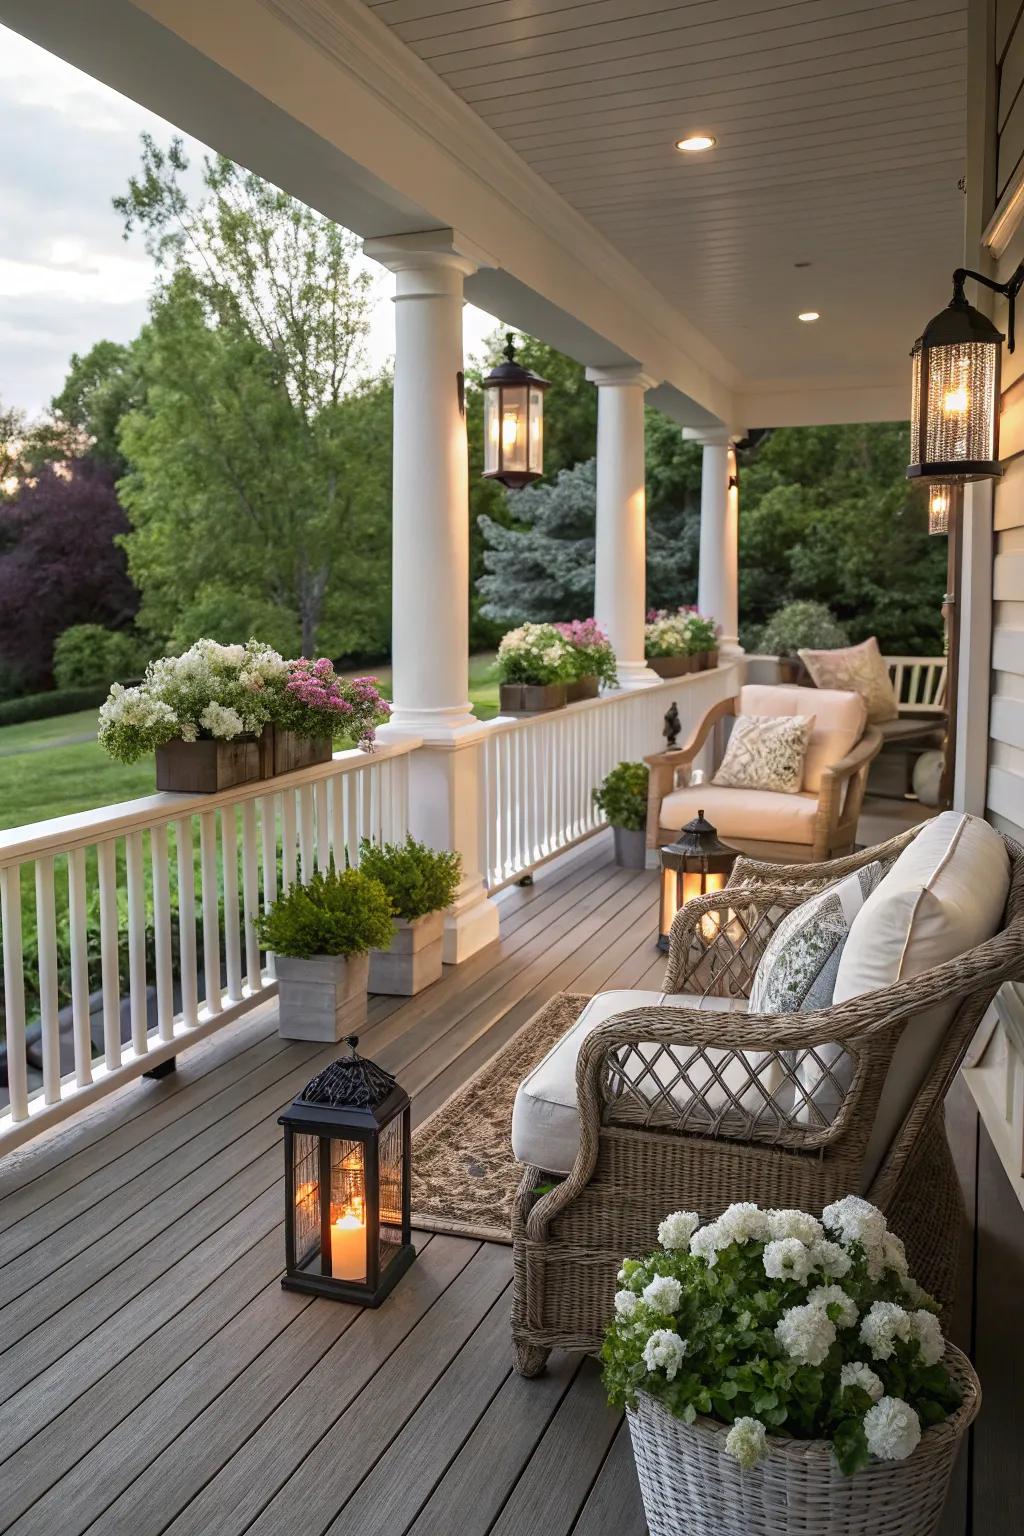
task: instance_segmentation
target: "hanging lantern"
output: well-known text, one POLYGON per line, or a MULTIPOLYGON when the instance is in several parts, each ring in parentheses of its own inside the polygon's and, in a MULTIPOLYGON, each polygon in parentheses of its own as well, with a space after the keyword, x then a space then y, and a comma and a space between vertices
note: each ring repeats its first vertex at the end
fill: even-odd
POLYGON ((516 362, 513 333, 509 332, 506 340, 505 361, 497 366, 483 381, 485 416, 484 477, 495 479, 512 489, 518 489, 540 478, 543 472, 543 397, 550 384, 516 362))
MULTIPOLYGON (((679 909, 695 897, 723 889, 727 882, 738 851, 719 841, 716 829, 704 816, 703 810, 698 810, 697 817, 684 826, 675 842, 660 849, 661 885, 658 948, 668 950, 672 925, 679 909)), ((718 919, 705 919, 714 929, 718 919)))
POLYGON ((359 1038, 350 1036, 351 1056, 334 1062, 310 1082, 278 1122, 284 1126, 286 1271, 282 1286, 373 1307, 380 1304, 415 1258, 410 1225, 411 1134, 410 1101, 391 1074, 355 1053, 359 1038))
POLYGON ((955 486, 951 483, 936 482, 929 486, 928 495, 928 531, 930 535, 948 535, 949 523, 955 486))

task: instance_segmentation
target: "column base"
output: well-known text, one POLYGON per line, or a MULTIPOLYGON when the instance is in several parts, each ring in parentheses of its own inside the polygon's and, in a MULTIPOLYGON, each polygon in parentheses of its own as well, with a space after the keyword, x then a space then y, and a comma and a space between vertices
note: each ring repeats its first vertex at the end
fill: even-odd
POLYGON ((460 964, 499 938, 499 912, 496 904, 486 894, 481 881, 476 887, 459 896, 445 914, 442 950, 443 963, 451 965, 460 964))
POLYGON ((405 736, 419 736, 425 740, 451 743, 459 734, 479 727, 480 722, 473 713, 469 701, 464 704, 442 709, 411 709, 395 706, 386 724, 378 728, 377 737, 384 741, 405 736))
POLYGON ((618 685, 620 689, 629 690, 647 687, 664 681, 644 661, 634 662, 617 661, 618 685))

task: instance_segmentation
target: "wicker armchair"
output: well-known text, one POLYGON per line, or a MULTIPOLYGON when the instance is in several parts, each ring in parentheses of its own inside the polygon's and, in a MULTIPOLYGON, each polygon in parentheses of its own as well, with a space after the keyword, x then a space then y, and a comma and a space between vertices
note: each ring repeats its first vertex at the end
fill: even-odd
MULTIPOLYGON (((693 1208, 710 1220, 737 1199, 819 1212, 830 1201, 862 1188, 868 1141, 886 1072, 901 1031, 916 1014, 960 998, 929 1071, 866 1192, 905 1242, 911 1267, 921 1283, 947 1307, 952 1304, 963 1206, 943 1122, 943 1101, 978 1024, 1003 980, 1024 976, 1024 849, 1006 839, 1012 875, 1003 928, 994 938, 948 963, 890 987, 817 1012, 775 1016, 648 1006, 620 1014, 589 1033, 580 1051, 576 1077, 580 1130, 579 1152, 569 1177, 538 1197, 550 1174, 526 1167, 513 1209, 515 1279, 512 1326, 517 1371, 530 1376, 542 1370, 552 1347, 594 1351, 600 1344, 623 1256, 652 1250, 661 1217, 677 1208, 693 1208), (853 1067, 840 1086, 841 1104, 830 1124, 808 1110, 806 1063, 829 1075, 835 1056, 816 1048, 839 1042, 853 1067), (710 1078, 719 1090, 714 1096, 673 1094, 672 1087, 710 1078)), ((889 864, 920 829, 915 828, 885 844, 830 863, 792 868, 739 860, 727 889, 689 902, 674 923, 664 991, 746 998, 765 945, 784 915, 821 887, 876 858, 889 864)))

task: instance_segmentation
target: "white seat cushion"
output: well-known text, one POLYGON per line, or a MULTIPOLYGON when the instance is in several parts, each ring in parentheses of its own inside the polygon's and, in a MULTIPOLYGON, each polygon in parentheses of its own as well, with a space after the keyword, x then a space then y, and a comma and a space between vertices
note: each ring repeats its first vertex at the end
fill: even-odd
POLYGON ((680 829, 702 809, 724 841, 739 840, 810 845, 814 842, 814 824, 818 806, 817 796, 805 793, 790 794, 776 791, 742 789, 706 784, 696 788, 680 788, 663 797, 659 819, 662 828, 680 829))
MULTIPOLYGON (((1009 888, 1009 861, 1002 838, 989 824, 977 817, 947 811, 926 824, 857 913, 840 961, 834 996, 835 1004, 919 974, 951 960, 991 938, 998 931, 1009 888)), ((955 1000, 912 1017, 905 1026, 887 1074, 868 1149, 865 1172, 869 1184, 926 1075, 945 1030, 960 1002, 955 1000)))
POLYGON ((862 697, 857 692, 835 689, 809 689, 786 685, 765 685, 747 684, 740 689, 738 711, 745 715, 776 716, 814 715, 814 723, 803 767, 803 789, 816 795, 820 792, 822 770, 846 756, 862 737, 867 721, 867 708, 862 697))
MULTIPOLYGON (((574 1163, 579 1143, 579 1127, 576 1092, 576 1064, 582 1044, 591 1031, 618 1014, 640 1007, 666 1006, 720 1012, 747 1011, 746 999, 707 998, 686 994, 665 994, 653 991, 625 990, 602 993, 591 999, 576 1022, 526 1078, 518 1089, 512 1117, 512 1147, 517 1160, 553 1173, 568 1174, 574 1163)), ((724 1103, 727 1096, 720 1087, 705 1088, 712 1075, 705 1067, 702 1081, 690 1074, 706 1101, 724 1103)), ((747 1083, 748 1075, 743 1066, 733 1061, 735 1086, 747 1083)))

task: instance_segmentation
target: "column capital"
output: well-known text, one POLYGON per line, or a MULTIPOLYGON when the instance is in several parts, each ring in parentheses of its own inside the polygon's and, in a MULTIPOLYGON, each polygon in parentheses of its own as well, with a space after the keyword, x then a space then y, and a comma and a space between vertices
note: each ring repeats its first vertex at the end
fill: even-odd
POLYGON ((365 255, 397 273, 435 268, 453 269, 468 277, 481 268, 496 268, 500 263, 481 247, 452 228, 441 228, 410 233, 373 237, 364 241, 362 248, 365 255))
POLYGON ((637 364, 606 367, 587 367, 586 378, 600 388, 605 387, 639 388, 645 391, 657 387, 660 381, 637 364))
POLYGON ((745 434, 738 430, 722 426, 709 426, 707 427, 685 427, 681 429, 684 441, 699 443, 703 446, 711 446, 730 447, 745 434))

